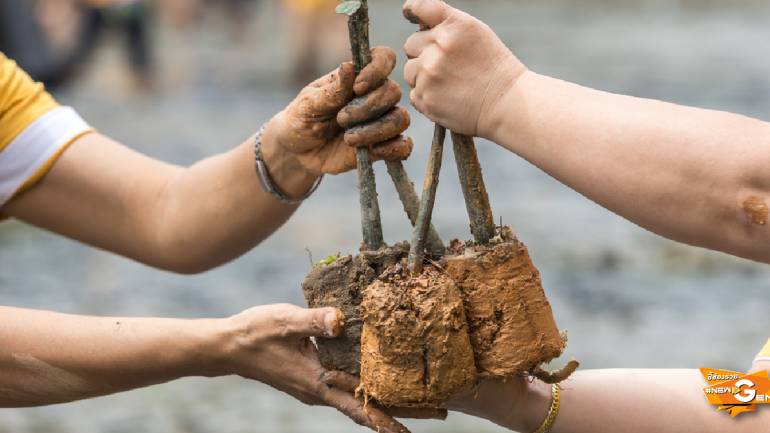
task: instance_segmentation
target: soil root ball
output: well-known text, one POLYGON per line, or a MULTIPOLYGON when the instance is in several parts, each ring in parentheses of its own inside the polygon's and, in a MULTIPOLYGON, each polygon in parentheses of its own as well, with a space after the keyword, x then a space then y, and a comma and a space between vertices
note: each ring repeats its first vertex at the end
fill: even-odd
POLYGON ((461 295, 453 281, 444 273, 432 266, 426 266, 421 274, 411 276, 402 264, 390 269, 364 291, 361 309, 363 320, 361 347, 361 384, 358 392, 388 407, 439 407, 454 394, 473 385, 476 374, 461 295))
POLYGON ((561 355, 566 345, 566 340, 559 332, 553 317, 552 310, 543 290, 539 273, 532 263, 526 247, 514 237, 509 227, 503 227, 491 244, 481 246, 454 240, 450 246, 451 255, 445 258, 446 271, 456 283, 462 294, 477 367, 480 377, 512 377, 533 372, 541 365, 561 355))
POLYGON ((366 251, 357 256, 342 256, 330 263, 316 265, 302 283, 302 287, 309 308, 336 307, 341 310, 345 318, 345 326, 343 332, 338 338, 330 339, 320 338, 316 340, 321 363, 327 370, 338 370, 359 376, 360 368, 360 346, 362 322, 359 307, 361 303, 363 290, 386 268, 405 258, 409 250, 409 244, 399 243, 392 247, 382 248, 376 251, 366 251))

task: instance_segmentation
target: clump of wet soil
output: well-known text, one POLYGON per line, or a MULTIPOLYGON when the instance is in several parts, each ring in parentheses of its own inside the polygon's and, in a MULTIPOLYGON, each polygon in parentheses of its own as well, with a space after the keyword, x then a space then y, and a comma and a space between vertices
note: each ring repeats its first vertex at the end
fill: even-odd
POLYGON ((544 373, 538 367, 561 355, 566 345, 566 338, 559 333, 550 305, 543 290, 540 275, 530 259, 526 246, 514 237, 509 227, 498 228, 498 236, 488 245, 481 245, 455 240, 451 242, 448 254, 442 261, 447 273, 456 283, 462 294, 476 366, 481 377, 512 377, 534 372, 544 373))
POLYGON ((420 275, 411 275, 401 263, 392 267, 365 289, 361 307, 363 318, 363 329, 361 339, 361 384, 358 391, 368 398, 373 398, 385 406, 398 407, 440 407, 454 394, 473 385, 477 376, 461 294, 457 287, 447 274, 433 266, 426 266, 420 275))
POLYGON ((501 227, 489 245, 454 240, 439 263, 426 264, 422 273, 412 276, 406 268, 409 244, 404 242, 372 252, 339 258, 331 263, 314 267, 301 286, 310 308, 332 306, 341 309, 346 319, 343 335, 334 339, 317 339, 320 361, 326 369, 343 371, 361 377, 360 393, 388 407, 440 407, 452 395, 474 383, 477 378, 499 378, 518 377, 530 374, 548 383, 557 383, 567 378, 579 365, 573 359, 560 371, 546 372, 541 367, 563 353, 567 337, 559 332, 537 270, 531 260, 525 245, 516 239, 509 227, 501 227))
POLYGON ((387 247, 373 252, 365 252, 356 256, 343 256, 329 264, 315 266, 302 283, 302 287, 308 306, 312 308, 325 307, 338 307, 345 317, 345 326, 341 336, 333 339, 316 339, 321 364, 327 369, 344 371, 354 375, 360 375, 360 347, 362 323, 360 309, 364 289, 368 286, 387 268, 407 257, 409 249, 408 243, 398 243, 391 247, 387 247))

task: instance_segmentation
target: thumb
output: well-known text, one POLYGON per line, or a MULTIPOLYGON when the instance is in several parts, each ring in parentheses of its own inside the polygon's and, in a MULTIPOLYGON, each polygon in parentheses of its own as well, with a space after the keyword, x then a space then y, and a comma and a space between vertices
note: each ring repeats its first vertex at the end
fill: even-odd
POLYGON ((356 76, 355 68, 352 63, 347 62, 341 64, 337 71, 332 75, 332 79, 316 93, 312 104, 313 110, 319 114, 335 114, 354 97, 353 86, 356 76))
POLYGON ((426 30, 437 26, 447 19, 452 8, 444 2, 440 0, 407 0, 403 7, 403 13, 405 18, 414 24, 418 24, 421 30, 426 30))
POLYGON ((335 337, 339 335, 344 325, 344 316, 340 310, 332 307, 309 309, 297 308, 285 316, 285 329, 287 334, 299 337, 335 337))

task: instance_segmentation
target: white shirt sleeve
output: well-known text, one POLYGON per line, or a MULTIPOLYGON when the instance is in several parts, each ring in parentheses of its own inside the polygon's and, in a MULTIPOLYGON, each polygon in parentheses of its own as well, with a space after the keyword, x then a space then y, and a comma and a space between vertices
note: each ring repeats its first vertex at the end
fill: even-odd
POLYGON ((31 178, 57 154, 63 146, 67 146, 76 138, 93 129, 70 107, 59 106, 44 114, 30 124, 5 147, 0 153, 0 208, 8 201, 21 186, 31 178))

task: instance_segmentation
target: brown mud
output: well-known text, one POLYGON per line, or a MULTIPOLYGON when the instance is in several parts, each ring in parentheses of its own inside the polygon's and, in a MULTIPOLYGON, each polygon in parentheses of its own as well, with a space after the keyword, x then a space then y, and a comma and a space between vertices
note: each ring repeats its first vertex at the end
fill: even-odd
POLYGON ((345 316, 345 329, 339 338, 317 340, 321 363, 327 370, 339 370, 361 377, 360 393, 388 407, 439 407, 454 394, 474 384, 476 378, 504 378, 532 375, 548 383, 557 383, 567 378, 579 365, 574 359, 559 371, 544 371, 542 366, 561 355, 566 345, 566 336, 559 332, 542 286, 539 272, 532 263, 525 245, 514 237, 509 227, 501 227, 488 245, 453 240, 440 263, 426 264, 421 274, 411 275, 405 266, 410 244, 404 242, 372 252, 363 251, 360 255, 342 257, 329 264, 317 265, 301 284, 308 304, 312 308, 331 306, 339 308, 345 316))
POLYGON ((365 290, 361 310, 363 317, 363 328, 361 342, 361 384, 358 391, 367 398, 373 398, 383 405, 393 407, 439 407, 456 393, 475 384, 476 373, 461 294, 452 280, 442 271, 432 266, 426 266, 420 275, 411 276, 403 263, 391 268, 365 290))
POLYGON ((345 318, 345 327, 343 332, 338 338, 330 339, 320 338, 316 340, 321 363, 326 369, 343 371, 355 375, 360 375, 360 348, 362 321, 359 309, 362 299, 364 289, 370 284, 388 267, 408 256, 409 245, 405 243, 399 243, 393 246, 355 256, 344 256, 329 264, 315 266, 302 283, 303 292, 309 307, 314 308, 330 306, 340 308, 345 318))
POLYGON ((760 197, 754 196, 750 196, 742 203, 742 208, 752 224, 762 225, 766 225, 768 220, 768 215, 770 211, 764 200, 760 197))
POLYGON ((410 118, 407 111, 401 107, 395 107, 377 119, 365 124, 352 127, 345 131, 344 138, 345 143, 353 147, 362 146, 371 143, 379 143, 390 139, 405 131, 410 126, 410 118))
POLYGON ((442 262, 448 274, 456 283, 462 294, 477 368, 481 377, 511 377, 536 372, 545 376, 539 366, 559 356, 565 348, 566 338, 560 334, 553 317, 552 310, 543 290, 539 273, 531 261, 526 246, 514 237, 509 227, 503 227, 489 245, 481 246, 456 240, 452 241, 448 255, 442 262))

